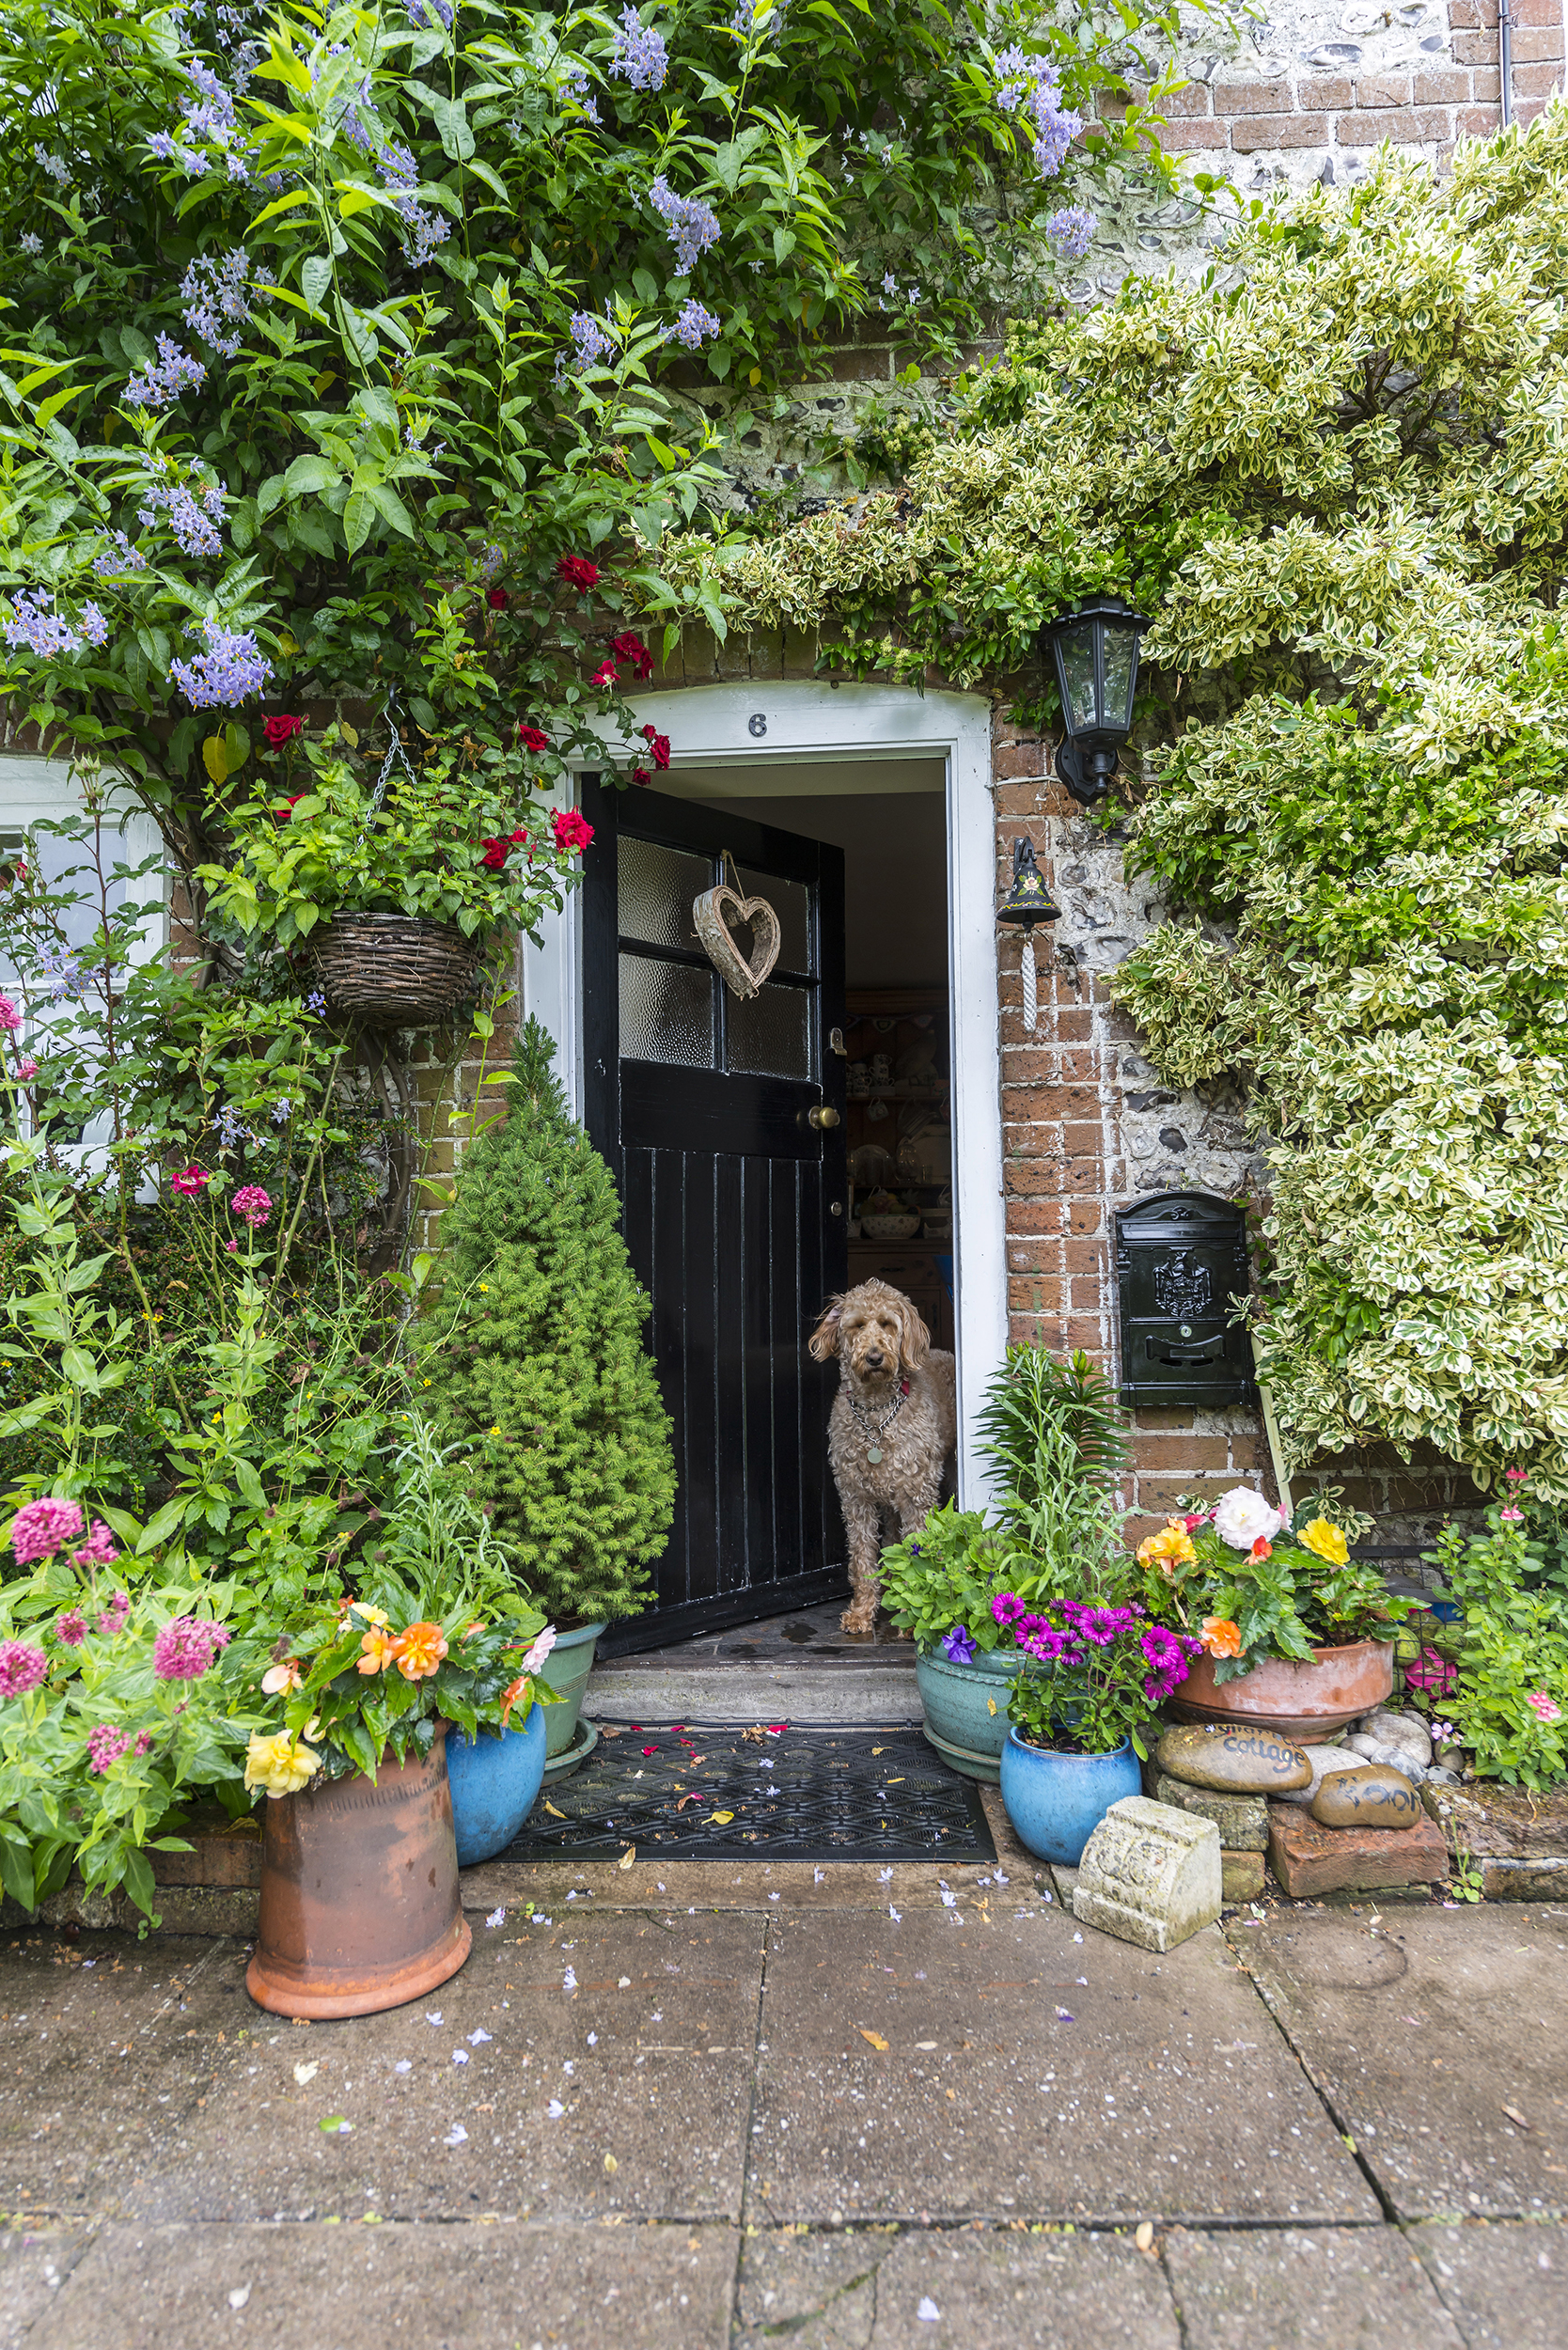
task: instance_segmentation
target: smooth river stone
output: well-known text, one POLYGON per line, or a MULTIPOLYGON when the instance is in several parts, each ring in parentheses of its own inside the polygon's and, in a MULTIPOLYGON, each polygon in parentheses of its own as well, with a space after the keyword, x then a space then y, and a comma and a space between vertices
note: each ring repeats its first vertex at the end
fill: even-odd
POLYGON ((1337 1773, 1362 1767, 1365 1759, 1343 1745, 1309 1744, 1302 1748, 1312 1767, 1312 1777, 1305 1788, 1287 1793, 1279 1799, 1295 1806, 1309 1807, 1326 1778, 1337 1773))
POLYGON ((1325 1826, 1339 1828, 1408 1829, 1417 1826, 1427 1817, 1419 1795, 1408 1778, 1384 1764, 1367 1763, 1355 1770, 1336 1773, 1325 1779, 1310 1807, 1311 1816, 1325 1826))
POLYGON ((1205 1724, 1168 1728, 1158 1742, 1154 1757, 1160 1771, 1185 1783, 1224 1793, 1278 1795, 1310 1784, 1312 1768, 1301 1747, 1273 1731, 1255 1727, 1205 1724))

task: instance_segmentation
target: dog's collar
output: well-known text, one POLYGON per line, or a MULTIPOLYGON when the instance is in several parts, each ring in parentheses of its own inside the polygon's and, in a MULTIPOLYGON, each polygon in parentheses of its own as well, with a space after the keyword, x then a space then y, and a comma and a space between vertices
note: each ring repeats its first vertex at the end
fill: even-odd
POLYGON ((857 1400, 851 1395, 847 1399, 851 1411, 867 1437, 867 1458, 872 1465, 879 1465, 883 1457, 879 1440, 899 1414, 910 1393, 910 1382, 906 1378, 901 1382, 889 1406, 877 1423, 871 1421, 857 1400))

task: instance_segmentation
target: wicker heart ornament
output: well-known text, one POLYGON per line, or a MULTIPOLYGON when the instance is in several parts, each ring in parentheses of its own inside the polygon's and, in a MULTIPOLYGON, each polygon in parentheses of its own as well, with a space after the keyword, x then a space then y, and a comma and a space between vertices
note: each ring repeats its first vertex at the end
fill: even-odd
POLYGON ((777 960, 781 944, 780 923, 773 906, 762 897, 745 898, 727 885, 721 885, 695 899, 692 914, 700 943, 727 986, 742 1000, 757 995, 777 960), (753 924, 754 945, 749 963, 743 955, 725 919, 725 905, 733 909, 733 919, 753 924))

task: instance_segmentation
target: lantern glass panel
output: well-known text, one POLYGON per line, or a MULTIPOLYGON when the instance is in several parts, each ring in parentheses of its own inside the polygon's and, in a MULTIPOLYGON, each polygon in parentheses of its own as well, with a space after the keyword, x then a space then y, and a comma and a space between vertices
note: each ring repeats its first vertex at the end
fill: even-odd
POLYGON ((1098 719, 1095 682, 1095 630, 1085 622, 1060 631, 1055 640, 1058 677, 1065 705, 1063 714, 1068 732, 1073 735, 1096 726, 1098 719))
POLYGON ((1104 668, 1105 690, 1102 721, 1106 727, 1131 730, 1137 641, 1136 632, 1111 623, 1105 626, 1104 668))

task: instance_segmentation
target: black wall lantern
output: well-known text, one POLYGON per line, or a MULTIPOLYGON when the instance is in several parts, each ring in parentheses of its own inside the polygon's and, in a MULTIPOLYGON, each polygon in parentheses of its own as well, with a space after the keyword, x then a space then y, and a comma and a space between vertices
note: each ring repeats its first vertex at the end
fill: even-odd
POLYGON ((1072 797, 1089 807, 1107 792, 1120 751, 1131 732, 1141 633, 1152 623, 1117 596, 1093 596, 1043 627, 1041 645, 1048 642, 1054 658, 1066 737, 1056 754, 1056 767, 1072 797))

